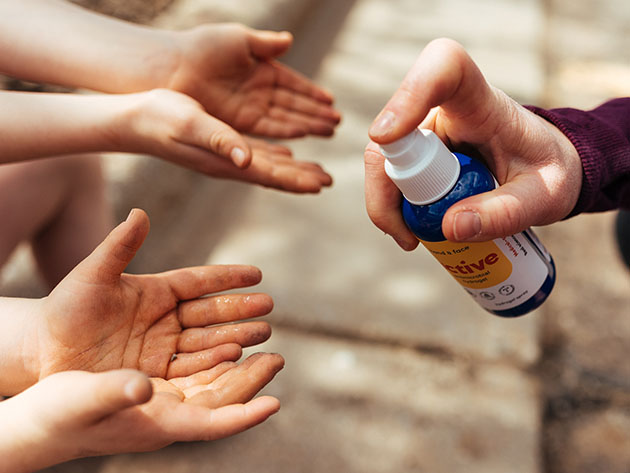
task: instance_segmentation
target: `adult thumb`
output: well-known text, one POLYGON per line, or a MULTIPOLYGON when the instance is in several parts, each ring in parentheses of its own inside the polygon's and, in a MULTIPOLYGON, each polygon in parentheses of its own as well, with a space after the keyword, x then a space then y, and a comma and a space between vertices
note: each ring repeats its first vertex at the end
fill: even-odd
POLYGON ((470 197, 454 204, 445 214, 442 224, 442 229, 445 237, 452 241, 484 241, 507 236, 520 232, 533 225, 545 224, 545 214, 550 198, 542 182, 532 175, 521 175, 492 191, 470 197))

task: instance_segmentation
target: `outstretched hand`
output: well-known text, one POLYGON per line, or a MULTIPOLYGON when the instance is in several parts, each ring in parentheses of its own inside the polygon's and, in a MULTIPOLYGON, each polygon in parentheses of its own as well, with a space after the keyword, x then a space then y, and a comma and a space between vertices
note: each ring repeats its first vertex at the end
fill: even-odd
MULTIPOLYGON (((271 332, 269 324, 259 321, 235 322, 264 315, 271 311, 273 303, 269 296, 261 293, 241 294, 218 294, 224 291, 255 285, 261 280, 260 270, 249 266, 208 266, 187 268, 149 275, 123 274, 124 270, 140 247, 149 231, 148 217, 142 210, 133 210, 127 220, 114 229, 97 249, 82 262, 45 298, 38 302, 37 316, 30 325, 33 333, 24 338, 24 352, 29 355, 26 371, 32 374, 26 385, 16 387, 14 393, 55 372, 71 370, 102 371, 120 368, 138 369, 150 376, 170 379, 184 377, 212 368, 223 362, 239 360, 243 347, 255 345, 267 340, 271 332)), ((262 357, 258 362, 264 366, 276 366, 273 358, 262 357)))
POLYGON ((1 463, 0 472, 23 473, 65 461, 86 456, 155 450, 177 441, 192 441, 221 439, 260 424, 281 407, 277 399, 267 396, 251 399, 281 369, 283 361, 279 355, 268 355, 273 363, 263 362, 263 354, 256 354, 237 366, 227 362, 191 376, 168 381, 157 378, 149 379, 141 373, 131 370, 115 370, 102 373, 71 371, 51 375, 20 394, 0 404, 0 424, 4 430, 12 432, 0 444, 1 463))
POLYGON ((113 139, 112 147, 121 151, 148 153, 213 177, 237 180, 295 193, 315 193, 332 184, 332 177, 317 163, 295 160, 287 147, 242 135, 220 120, 208 114, 197 101, 184 94, 165 89, 158 89, 146 92, 116 96, 115 100, 122 101, 123 120, 115 121, 110 134, 113 139))
MULTIPOLYGON (((176 133, 194 130, 197 137, 206 136, 205 140, 182 141, 191 145, 168 155, 168 159, 213 176, 239 180, 295 193, 316 192, 332 183, 332 179, 318 164, 293 160, 287 148, 240 136, 236 132, 271 138, 293 138, 308 135, 331 136, 341 119, 339 112, 333 108, 333 96, 301 74, 275 60, 290 48, 293 39, 290 33, 255 30, 239 24, 207 24, 186 31, 165 32, 171 40, 169 67, 133 87, 137 90, 163 88, 182 93, 195 100, 209 114, 205 124, 194 125, 181 111, 174 116, 184 117, 183 126, 178 127, 176 133), (217 157, 209 158, 205 149, 220 157, 228 157, 237 167, 217 157), (242 159, 238 160, 230 152, 235 149, 243 150, 242 159), (208 137, 210 130, 214 130, 214 139, 208 137)), ((174 110, 187 110, 181 107, 169 107, 167 114, 172 119, 174 110)), ((155 91, 162 95, 166 91, 155 91)))
POLYGON ((405 135, 418 126, 432 130, 453 150, 475 155, 481 158, 489 165, 500 185, 496 190, 468 198, 453 205, 444 216, 442 230, 447 239, 455 241, 483 241, 516 233, 530 226, 548 224, 566 217, 575 205, 581 188, 582 170, 579 155, 567 137, 554 126, 518 104, 501 91, 489 85, 475 64, 461 46, 450 40, 441 39, 432 42, 425 48, 399 88, 370 127, 371 142, 365 152, 366 183, 365 189, 368 214, 377 227, 393 237, 404 250, 412 250, 419 243, 403 222, 400 209, 401 194, 384 172, 382 156, 377 145, 389 143, 405 135))
POLYGON ((201 103, 210 114, 229 124, 238 131, 272 138, 288 138, 310 135, 331 136, 340 120, 340 115, 332 106, 333 100, 332 95, 292 69, 274 60, 290 48, 292 41, 291 33, 283 32, 260 31, 236 24, 214 24, 200 26, 190 30, 172 33, 176 47, 176 60, 175 65, 163 82, 149 88, 165 87, 187 94, 201 103))

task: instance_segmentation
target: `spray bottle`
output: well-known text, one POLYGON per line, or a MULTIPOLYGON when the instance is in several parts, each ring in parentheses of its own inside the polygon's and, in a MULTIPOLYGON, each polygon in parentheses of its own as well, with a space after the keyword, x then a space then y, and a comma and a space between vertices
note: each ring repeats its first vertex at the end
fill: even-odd
POLYGON ((459 243, 446 240, 441 230, 442 220, 448 208, 458 201, 470 196, 495 189, 498 184, 489 170, 480 162, 460 153, 452 153, 432 131, 417 129, 408 135, 390 144, 380 146, 385 159, 385 172, 403 193, 402 214, 407 225, 425 247, 483 308, 492 313, 504 317, 515 317, 528 313, 542 304, 551 292, 555 281, 555 267, 552 257, 540 242, 531 229, 514 235, 485 242, 459 243))

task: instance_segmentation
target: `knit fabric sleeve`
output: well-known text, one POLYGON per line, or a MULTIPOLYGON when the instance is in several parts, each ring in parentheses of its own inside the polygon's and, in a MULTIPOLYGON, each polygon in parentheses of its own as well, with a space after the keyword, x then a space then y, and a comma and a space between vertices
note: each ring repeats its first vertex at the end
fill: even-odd
POLYGON ((562 108, 547 110, 538 107, 528 106, 528 109, 552 123, 564 133, 574 145, 581 158, 583 170, 583 179, 582 188, 576 205, 569 217, 585 212, 596 212, 619 208, 630 209, 630 98, 620 98, 609 101, 591 111, 586 111, 569 108, 562 108))

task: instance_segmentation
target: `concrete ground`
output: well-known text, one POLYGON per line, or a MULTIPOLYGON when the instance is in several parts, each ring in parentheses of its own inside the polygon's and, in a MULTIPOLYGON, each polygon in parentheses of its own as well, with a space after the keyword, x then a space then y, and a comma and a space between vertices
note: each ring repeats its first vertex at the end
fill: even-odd
MULTIPOLYGON (((630 468, 630 369, 625 357, 630 340, 630 275, 620 264, 612 234, 614 214, 582 216, 537 231, 555 257, 559 279, 550 300, 534 313, 516 320, 502 320, 480 310, 426 252, 404 253, 370 224, 364 209, 362 155, 370 123, 428 41, 439 36, 453 37, 466 47, 490 81, 522 103, 589 108, 612 96, 630 95, 630 8, 620 0, 571 2, 567 0, 445 0, 437 3, 426 0, 218 1, 176 0, 153 21, 158 25, 179 28, 210 19, 244 22, 257 27, 286 28, 296 32, 296 46, 285 60, 334 92, 345 119, 332 140, 310 138, 290 143, 297 158, 320 161, 336 179, 334 187, 317 196, 294 196, 240 184, 211 180, 144 157, 108 156, 108 168, 118 214, 124 216, 132 206, 144 207, 152 218, 152 233, 131 271, 146 272, 199 263, 248 263, 260 266, 265 276, 259 289, 272 295, 277 305, 269 319, 275 330, 271 340, 258 349, 283 353, 288 364, 264 392, 280 397, 283 409, 266 423, 239 436, 212 443, 180 444, 152 453, 81 460, 46 470, 64 472, 309 472, 553 473, 628 472, 630 468)), ((20 252, 4 273, 3 293, 34 293, 26 252, 20 252)))

